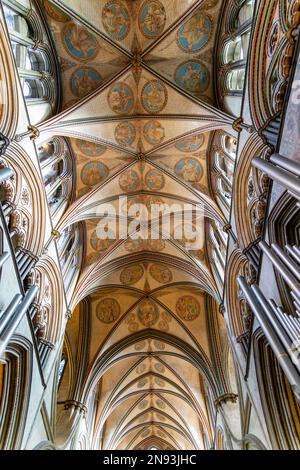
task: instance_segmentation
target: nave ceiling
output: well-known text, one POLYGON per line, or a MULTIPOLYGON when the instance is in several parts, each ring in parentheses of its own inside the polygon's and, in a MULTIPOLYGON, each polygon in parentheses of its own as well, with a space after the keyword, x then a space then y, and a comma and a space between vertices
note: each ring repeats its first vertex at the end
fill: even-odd
POLYGON ((214 90, 214 51, 222 2, 217 0, 107 1, 43 1, 43 4, 61 66, 62 112, 40 125, 41 142, 58 135, 68 138, 75 159, 73 201, 57 227, 59 232, 76 223, 82 223, 85 243, 82 272, 71 301, 74 314, 68 325, 65 352, 69 364, 59 390, 59 404, 69 400, 87 403, 96 417, 88 423, 95 448, 136 448, 151 444, 159 447, 190 449, 203 447, 204 434, 212 438, 205 395, 225 393, 229 385, 225 377, 217 376, 218 354, 226 354, 227 345, 220 340, 223 323, 217 306, 221 298, 211 270, 206 248, 207 222, 211 218, 224 228, 226 221, 211 192, 209 173, 209 155, 215 130, 231 130, 234 119, 217 108, 214 90), (98 240, 96 231, 101 207, 110 202, 121 220, 120 196, 128 196, 127 208, 138 202, 149 208, 152 202, 182 205, 188 203, 204 209, 203 221, 198 234, 200 241, 196 249, 178 240, 122 240, 118 232, 116 239, 108 241, 98 240))

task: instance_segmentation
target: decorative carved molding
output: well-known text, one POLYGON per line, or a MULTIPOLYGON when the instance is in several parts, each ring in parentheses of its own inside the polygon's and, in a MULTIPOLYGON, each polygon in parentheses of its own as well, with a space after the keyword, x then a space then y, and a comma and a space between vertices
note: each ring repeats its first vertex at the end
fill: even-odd
POLYGON ((10 143, 10 139, 5 136, 0 132, 0 156, 4 155, 10 143))

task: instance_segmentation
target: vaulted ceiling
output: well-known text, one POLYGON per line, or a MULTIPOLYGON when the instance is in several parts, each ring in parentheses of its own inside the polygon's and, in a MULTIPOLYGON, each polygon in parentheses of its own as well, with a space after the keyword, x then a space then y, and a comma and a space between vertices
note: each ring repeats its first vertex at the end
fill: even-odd
POLYGON ((85 398, 94 412, 94 420, 88 423, 95 448, 120 449, 150 447, 185 449, 204 448, 203 436, 212 437, 212 426, 207 409, 206 394, 211 393, 216 399, 226 381, 218 369, 217 351, 222 351, 222 320, 216 308, 221 299, 210 266, 206 250, 205 220, 211 218, 223 225, 227 223, 210 190, 208 160, 212 134, 218 129, 230 129, 234 119, 217 108, 214 93, 214 50, 222 0, 164 0, 158 1, 54 0, 43 2, 61 66, 61 80, 63 95, 62 112, 41 126, 44 136, 62 135, 69 138, 76 161, 76 197, 58 225, 59 231, 77 222, 83 222, 85 229, 84 267, 70 305, 76 309, 67 331, 66 347, 71 364, 60 388, 59 401, 85 398), (198 232, 199 242, 196 248, 173 237, 169 240, 146 240, 122 238, 119 232, 113 241, 98 240, 96 230, 100 212, 108 202, 112 204, 120 221, 123 217, 119 196, 127 196, 127 208, 142 202, 148 209, 152 203, 177 204, 179 208, 188 203, 203 210, 203 220, 198 232))

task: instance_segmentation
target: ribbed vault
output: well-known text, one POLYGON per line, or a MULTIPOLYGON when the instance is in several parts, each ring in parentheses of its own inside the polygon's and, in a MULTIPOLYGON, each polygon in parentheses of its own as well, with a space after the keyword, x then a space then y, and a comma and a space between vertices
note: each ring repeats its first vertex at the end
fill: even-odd
POLYGON ((157 448, 200 449, 213 439, 213 424, 207 408, 206 394, 210 393, 214 399, 228 391, 226 378, 220 364, 220 324, 222 320, 216 308, 222 299, 212 273, 206 249, 206 223, 212 219, 222 227, 226 227, 226 220, 209 189, 209 155, 213 131, 231 129, 235 119, 215 107, 213 58, 221 0, 104 1, 54 0, 44 4, 60 62, 63 91, 63 111, 38 127, 45 141, 54 136, 68 137, 76 161, 75 190, 76 196, 56 228, 60 236, 67 227, 79 222, 85 223, 85 245, 82 271, 70 304, 73 317, 68 324, 65 351, 68 358, 68 369, 60 386, 59 403, 80 402, 87 407, 86 425, 94 448, 111 449, 157 448), (150 208, 153 204, 173 206, 173 221, 187 203, 202 219, 197 229, 198 243, 196 247, 189 243, 189 227, 182 240, 176 238, 174 223, 169 240, 163 236, 168 227, 162 223, 157 230, 158 239, 141 240, 137 235, 142 226, 150 234, 150 208), (118 228, 112 241, 97 238, 97 228, 109 203, 111 209, 106 222, 118 221, 118 228), (128 212, 135 204, 143 204, 146 209, 137 227, 132 228, 133 212, 125 219, 124 203, 128 212), (128 228, 127 236, 121 236, 121 229, 128 228))

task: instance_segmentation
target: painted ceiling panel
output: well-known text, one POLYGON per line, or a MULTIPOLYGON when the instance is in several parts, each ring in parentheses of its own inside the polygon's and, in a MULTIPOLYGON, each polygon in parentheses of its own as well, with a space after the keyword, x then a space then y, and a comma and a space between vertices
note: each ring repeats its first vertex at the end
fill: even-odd
POLYGON ((221 0, 44 0, 44 6, 61 66, 61 79, 63 100, 61 113, 40 126, 43 138, 59 135, 68 138, 76 163, 75 197, 57 227, 60 232, 78 221, 84 225, 85 240, 83 269, 69 307, 78 306, 68 328, 68 337, 78 379, 78 389, 88 390, 90 382, 89 406, 95 406, 94 444, 96 448, 144 448, 154 444, 159 448, 193 449, 203 447, 203 434, 212 432, 205 401, 205 385, 213 375, 213 356, 211 350, 211 322, 216 312, 207 310, 207 295, 220 301, 218 290, 212 275, 206 249, 206 219, 211 218, 225 225, 224 216, 212 196, 209 185, 208 162, 213 132, 232 124, 233 118, 215 107, 212 58, 215 45, 221 0), (163 239, 162 234, 168 231, 168 222, 162 222, 156 232, 160 239, 149 239, 150 223, 155 221, 150 204, 177 206, 176 213, 182 211, 185 203, 191 203, 191 207, 201 209, 201 223, 196 226, 197 216, 193 216, 189 223, 185 220, 183 237, 176 239, 176 219, 172 221, 169 239, 163 239), (112 231, 109 239, 100 239, 98 230, 101 223, 112 231), (143 206, 138 223, 134 223, 137 203, 143 206), (191 233, 197 231, 197 246, 191 244, 191 233), (84 365, 79 366, 82 352, 86 355, 84 365), (115 213, 118 224, 113 231, 113 217, 115 213), (104 217, 109 203, 109 217, 104 217), (147 237, 140 237, 142 228, 147 237))

